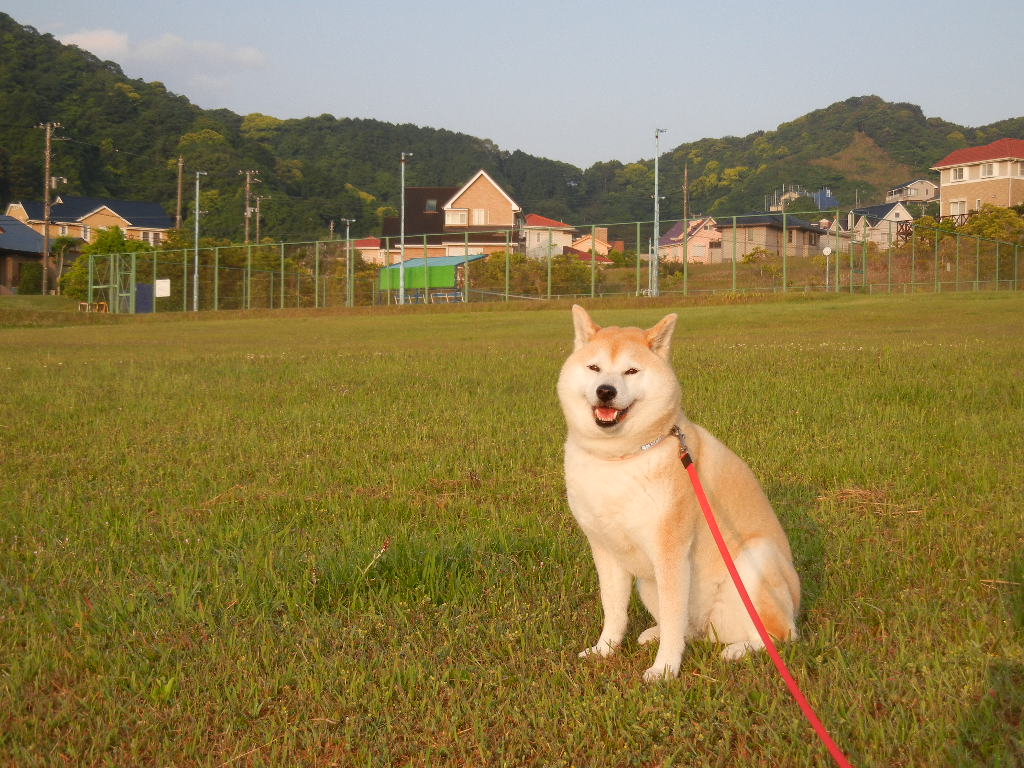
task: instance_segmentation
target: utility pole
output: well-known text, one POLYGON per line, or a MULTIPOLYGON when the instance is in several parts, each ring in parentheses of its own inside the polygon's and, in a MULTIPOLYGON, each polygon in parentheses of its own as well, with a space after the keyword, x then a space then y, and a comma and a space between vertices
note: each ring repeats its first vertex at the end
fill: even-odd
POLYGON ((200 203, 200 176, 208 175, 206 171, 195 171, 195 207, 194 214, 195 224, 194 247, 193 286, 193 311, 198 312, 199 292, 199 254, 200 246, 199 242, 200 232, 200 220, 201 212, 199 207, 200 203))
POLYGON ((258 178, 259 171, 250 169, 248 170, 239 170, 238 173, 245 176, 245 202, 244 225, 244 243, 249 245, 250 239, 250 222, 253 212, 251 205, 251 184, 262 181, 258 178))
POLYGON ((329 240, 333 240, 334 238, 335 223, 332 218, 329 222, 329 240))
POLYGON ((255 196, 256 205, 255 206, 255 240, 258 245, 260 243, 261 233, 261 200, 271 200, 272 196, 255 196))
POLYGON ((36 127, 45 129, 44 182, 44 209, 43 232, 44 246, 41 258, 42 264, 41 293, 46 296, 48 289, 48 274, 50 247, 49 226, 51 215, 51 198, 50 194, 53 183, 51 176, 51 161, 53 130, 61 128, 61 122, 47 122, 36 127))
POLYGON ((184 160, 183 156, 179 155, 177 163, 177 195, 176 218, 175 228, 180 230, 182 223, 182 208, 183 186, 183 178, 184 160))
POLYGON ((346 218, 342 218, 338 220, 345 223, 346 261, 346 306, 354 306, 354 295, 353 282, 354 274, 351 250, 350 225, 356 221, 355 219, 346 218))
POLYGON ((688 160, 684 165, 683 196, 683 212, 684 226, 688 227, 689 212, 688 189, 688 160))
POLYGON ((654 161, 654 210, 653 243, 651 258, 652 265, 650 291, 652 296, 660 296, 659 278, 660 224, 659 172, 660 135, 668 129, 655 129, 656 150, 654 161))

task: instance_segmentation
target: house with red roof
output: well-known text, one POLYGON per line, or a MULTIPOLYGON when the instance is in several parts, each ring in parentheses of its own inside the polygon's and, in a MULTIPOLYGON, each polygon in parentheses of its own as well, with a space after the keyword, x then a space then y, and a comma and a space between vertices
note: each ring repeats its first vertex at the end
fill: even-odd
POLYGON ((546 258, 550 255, 558 255, 562 253, 564 248, 572 246, 574 227, 566 223, 539 215, 531 213, 526 215, 523 230, 523 246, 526 255, 533 258, 546 258))
POLYGON ((940 173, 940 216, 954 216, 966 218, 969 213, 980 210, 986 204, 1008 207, 1024 203, 1024 140, 1004 138, 983 146, 960 149, 951 153, 931 167, 940 173))

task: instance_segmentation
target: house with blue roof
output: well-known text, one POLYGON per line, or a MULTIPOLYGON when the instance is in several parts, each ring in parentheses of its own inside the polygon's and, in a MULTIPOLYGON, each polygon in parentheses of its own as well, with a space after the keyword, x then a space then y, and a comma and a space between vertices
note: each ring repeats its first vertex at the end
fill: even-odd
POLYGON ((26 263, 40 263, 44 248, 43 237, 25 224, 12 217, 0 215, 0 295, 8 295, 16 292, 20 282, 22 265, 26 263))
MULTIPOLYGON (((99 197, 77 197, 59 194, 51 204, 50 225, 50 239, 65 236, 80 239, 87 243, 95 240, 99 232, 110 227, 118 227, 124 232, 126 239, 138 240, 155 245, 167 240, 168 233, 174 226, 174 221, 158 203, 130 201, 99 197)), ((39 233, 43 233, 44 203, 37 201, 14 201, 7 206, 6 215, 20 221, 39 233)))

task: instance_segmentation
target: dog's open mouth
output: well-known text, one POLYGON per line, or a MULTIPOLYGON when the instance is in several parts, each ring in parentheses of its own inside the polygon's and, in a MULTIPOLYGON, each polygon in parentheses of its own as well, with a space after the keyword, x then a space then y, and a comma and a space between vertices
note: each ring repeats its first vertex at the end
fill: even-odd
POLYGON ((629 408, 619 409, 607 406, 597 406, 593 408, 594 419, 597 425, 605 428, 614 426, 620 423, 628 415, 629 408))

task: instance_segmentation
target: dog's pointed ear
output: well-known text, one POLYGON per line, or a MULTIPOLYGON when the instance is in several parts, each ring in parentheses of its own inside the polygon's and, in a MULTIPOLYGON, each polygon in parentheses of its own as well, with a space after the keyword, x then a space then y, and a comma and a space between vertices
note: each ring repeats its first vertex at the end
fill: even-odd
POLYGON ((657 324, 645 332, 647 343, 651 350, 664 359, 668 360, 670 355, 670 346, 672 337, 678 316, 676 313, 671 313, 658 322, 657 324))
POLYGON ((575 334, 574 343, 574 349, 578 350, 590 340, 600 329, 594 322, 590 316, 584 308, 578 305, 573 305, 572 310, 575 334))

